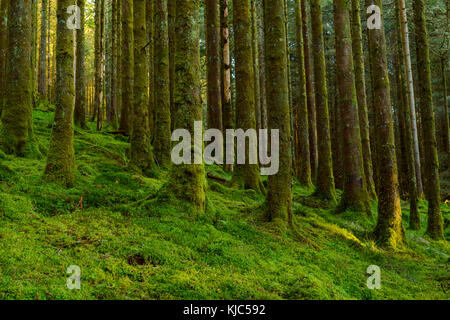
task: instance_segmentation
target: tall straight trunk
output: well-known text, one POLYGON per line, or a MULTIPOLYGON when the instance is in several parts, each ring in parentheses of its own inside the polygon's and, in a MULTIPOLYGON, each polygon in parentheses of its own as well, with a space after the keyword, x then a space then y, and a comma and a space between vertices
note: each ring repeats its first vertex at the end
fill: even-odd
POLYGON ((370 136, 368 110, 366 92, 366 83, 364 61, 364 56, 362 40, 362 32, 360 10, 360 0, 352 0, 352 5, 351 9, 352 15, 352 48, 354 60, 356 90, 358 106, 359 119, 362 148, 362 152, 364 165, 364 173, 367 192, 371 199, 377 199, 373 177, 372 154, 370 144, 370 136))
POLYGON ((301 0, 296 0, 295 4, 296 18, 297 59, 298 78, 297 87, 297 102, 295 108, 295 131, 294 135, 295 139, 296 161, 296 171, 297 177, 302 184, 309 187, 312 186, 310 157, 309 138, 308 115, 307 100, 306 77, 305 72, 304 47, 301 4, 301 0))
POLYGON ((263 16, 264 14, 262 6, 264 0, 257 0, 257 5, 256 9, 259 13, 257 16, 258 39, 259 71, 258 77, 259 77, 260 98, 261 120, 261 128, 266 129, 268 120, 267 115, 267 104, 266 93, 265 72, 264 39, 264 20, 263 16))
MULTIPOLYGON (((384 26, 380 29, 374 29, 368 30, 368 39, 369 43, 372 69, 374 104, 377 120, 376 119, 377 128, 376 128, 378 148, 379 179, 380 189, 378 196, 379 201, 378 206, 378 219, 376 228, 374 233, 377 241, 380 245, 393 248, 404 245, 405 241, 405 235, 402 223, 402 217, 399 192, 398 187, 398 174, 395 151, 393 121, 391 105, 389 77, 388 75, 387 54, 384 26)), ((366 0, 366 6, 369 7, 373 3, 382 9, 382 5, 381 0, 366 0)), ((374 13, 371 12, 367 14, 369 16, 374 13)))
POLYGON ((396 61, 397 74, 397 90, 399 109, 399 119, 403 133, 403 144, 402 156, 406 165, 404 169, 406 177, 405 179, 407 186, 410 204, 410 212, 409 227, 414 230, 420 230, 420 217, 418 211, 418 198, 414 164, 414 154, 413 139, 411 121, 406 85, 406 74, 404 64, 405 59, 404 58, 402 47, 400 27, 400 9, 398 5, 396 7, 397 26, 396 30, 397 40, 396 61))
POLYGON ((315 184, 317 178, 318 158, 317 133, 316 120, 315 100, 312 65, 309 31, 309 21, 307 11, 307 5, 306 0, 301 0, 302 20, 302 27, 304 48, 305 72, 306 82, 307 98, 308 116, 309 136, 310 158, 312 180, 315 184))
POLYGON ((317 189, 316 194, 333 202, 337 201, 333 174, 332 163, 331 144, 329 123, 327 86, 325 58, 323 35, 321 0, 311 0, 311 15, 312 37, 312 47, 314 59, 315 96, 317 119, 318 149, 318 160, 317 189))
POLYGON ((133 0, 133 4, 130 4, 130 10, 133 16, 133 22, 134 44, 131 45, 134 52, 130 59, 134 64, 133 91, 134 96, 133 103, 132 122, 130 156, 132 165, 143 170, 153 168, 154 162, 150 141, 150 136, 148 124, 148 69, 147 65, 148 61, 146 53, 147 34, 146 27, 146 0, 133 0))
POLYGON ((36 97, 37 86, 38 60, 38 35, 37 31, 38 27, 38 0, 32 0, 32 36, 31 41, 32 45, 31 66, 31 73, 32 71, 31 79, 32 95, 32 99, 33 107, 37 106, 36 105, 36 101, 35 97, 36 97))
POLYGON ((103 104, 103 43, 102 13, 104 5, 103 0, 96 0, 95 3, 95 59, 94 63, 95 73, 95 111, 97 118, 97 129, 99 132, 102 128, 103 104))
POLYGON ((206 42, 207 75, 207 103, 208 107, 207 118, 208 128, 222 130, 222 109, 220 83, 221 66, 220 47, 220 33, 221 29, 220 22, 220 7, 219 0, 205 0, 205 16, 206 42))
MULTIPOLYGON (((156 142, 154 138, 155 128, 156 115, 155 100, 155 76, 156 78, 155 69, 155 57, 154 59, 155 51, 155 25, 154 21, 155 17, 155 0, 147 0, 146 4, 147 16, 148 49, 149 55, 148 54, 149 62, 148 60, 149 68, 149 90, 148 113, 148 120, 150 133, 153 142, 156 142)), ((170 98, 169 100, 169 106, 170 104, 170 98)))
POLYGON ((45 99, 47 94, 47 73, 46 75, 47 69, 47 17, 48 7, 47 0, 42 0, 41 13, 41 30, 39 56, 39 71, 38 92, 41 99, 45 99))
POLYGON ((105 103, 106 119, 109 124, 113 123, 112 122, 112 88, 113 66, 113 60, 112 43, 113 39, 112 34, 112 13, 111 9, 113 0, 104 0, 105 2, 104 8, 105 12, 104 17, 104 26, 103 30, 104 34, 104 71, 105 103))
MULTIPOLYGON (((250 0, 244 0, 233 3, 234 15, 233 19, 236 69, 236 127, 245 130, 252 129, 256 129, 255 105, 254 82, 254 76, 252 48, 252 28, 250 6, 250 0)), ((240 164, 236 166, 235 178, 243 181, 244 188, 263 192, 263 188, 259 173, 258 165, 248 163, 250 150, 253 146, 246 145, 246 164, 240 164)))
MULTIPOLYGON (((444 150, 448 156, 450 150, 450 137, 448 108, 447 90, 446 67, 447 61, 446 57, 442 57, 441 60, 441 75, 443 95, 444 111, 444 126, 443 130, 444 142, 444 150)), ((447 160, 447 164, 448 166, 448 162, 447 160)))
POLYGON ((341 118, 343 130, 343 147, 344 173, 344 189, 342 201, 340 206, 340 210, 351 209, 362 212, 370 212, 369 198, 367 193, 364 175, 364 169, 358 112, 358 104, 355 84, 353 58, 352 53, 351 28, 349 12, 351 8, 351 0, 334 0, 334 23, 336 35, 336 67, 338 92, 341 103, 341 118))
MULTIPOLYGON (((224 132, 228 129, 234 129, 235 115, 232 103, 231 80, 231 68, 230 47, 229 24, 229 11, 228 0, 220 0, 221 24, 221 42, 222 64, 222 68, 221 75, 222 79, 221 84, 222 106, 222 123, 224 132)), ((233 164, 225 164, 225 169, 230 172, 233 171, 233 164)))
MULTIPOLYGON (((6 74, 7 57, 8 47, 8 28, 7 30, 8 12, 9 0, 3 0, 0 5, 0 71, 2 74, 6 74)), ((6 87, 7 83, 6 81, 6 77, 2 76, 0 79, 0 114, 3 107, 6 91, 6 87)))
POLYGON ((118 64, 117 53, 118 41, 117 18, 118 3, 117 0, 112 0, 111 17, 111 35, 112 39, 111 42, 112 60, 111 65, 112 63, 111 80, 111 111, 110 118, 111 116, 110 122, 113 128, 117 128, 117 92, 118 88, 117 83, 118 72, 117 68, 118 64))
POLYGON ((116 7, 117 5, 116 14, 116 53, 117 57, 116 68, 116 111, 116 125, 120 127, 120 123, 122 108, 122 49, 122 8, 122 4, 121 0, 116 0, 116 7))
POLYGON ((81 12, 80 17, 80 29, 77 30, 76 41, 76 90, 75 103, 74 120, 76 125, 82 128, 86 128, 86 100, 85 89, 86 85, 85 80, 85 15, 85 0, 77 0, 77 4, 79 7, 81 12))
POLYGON ((280 129, 279 150, 280 169, 278 173, 269 177, 269 187, 267 199, 267 206, 268 216, 271 221, 288 222, 292 223, 292 165, 291 142, 290 115, 288 81, 288 72, 286 62, 287 58, 286 45, 286 26, 284 22, 285 16, 283 0, 265 0, 264 7, 265 43, 267 99, 269 122, 269 129, 280 129))
POLYGON ((52 59, 51 52, 51 23, 52 19, 51 1, 48 1, 48 9, 47 40, 47 100, 52 103, 51 96, 52 89, 51 76, 51 57, 52 59))
POLYGON ((21 156, 30 156, 30 147, 33 142, 32 129, 32 72, 30 63, 32 54, 32 15, 31 17, 32 4, 30 0, 22 1, 10 1, 8 13, 7 32, 8 30, 8 43, 6 71, 3 76, 8 75, 4 96, 5 100, 1 115, 0 136, 0 147, 5 153, 21 156))
MULTIPOLYGON (((155 155, 160 165, 165 167, 169 167, 171 163, 171 131, 170 98, 170 85, 169 54, 168 21, 168 11, 167 0, 157 0, 155 3, 154 27, 155 33, 154 60, 155 64, 154 68, 155 76, 155 105, 158 106, 155 110, 155 137, 154 141, 155 147, 155 155)), ((220 86, 219 88, 219 97, 220 95, 220 86)))
POLYGON ((178 9, 176 4, 177 0, 168 0, 168 17, 169 39, 169 61, 170 83, 170 99, 171 121, 171 126, 172 132, 175 128, 176 119, 175 118, 176 114, 174 98, 175 74, 175 37, 176 39, 175 29, 177 10, 178 9))
POLYGON ((407 92, 409 104, 413 137, 415 170, 416 172, 417 187, 419 195, 423 195, 423 188, 421 168, 421 158, 420 153, 418 132, 417 125, 415 101, 413 73, 412 69, 410 49, 408 25, 406 8, 406 4, 405 0, 398 0, 398 5, 400 9, 401 32, 402 38, 402 43, 404 54, 408 85, 407 86, 407 92))
POLYGON ((73 66, 74 54, 73 31, 67 28, 66 22, 67 10, 68 6, 73 4, 73 0, 57 0, 57 26, 56 49, 56 105, 54 122, 54 126, 52 132, 45 173, 46 180, 55 182, 67 187, 73 186, 75 178, 76 169, 75 165, 74 142, 73 114, 74 106, 74 81, 73 66))
POLYGON ((133 84, 134 78, 134 63, 133 58, 134 54, 133 17, 133 0, 122 0, 122 43, 121 58, 122 90, 122 106, 119 130, 120 131, 127 135, 131 135, 131 120, 134 102, 133 84))
POLYGON ((443 225, 440 207, 439 163, 438 158, 435 124, 432 95, 431 78, 431 70, 429 54, 429 47, 427 35, 424 0, 413 0, 414 17, 418 72, 419 88, 418 88, 420 103, 422 130, 423 135, 425 164, 424 169, 427 178, 425 181, 425 192, 428 202, 428 215, 427 234, 433 239, 444 239, 443 232, 443 225))
MULTIPOLYGON (((174 28, 174 50, 174 66, 177 71, 175 74, 174 93, 174 98, 176 114, 175 119, 175 128, 188 128, 192 138, 194 136, 194 121, 202 121, 202 107, 200 95, 200 56, 198 19, 199 15, 199 0, 193 0, 189 1, 181 0, 176 0, 174 4, 176 7, 176 16, 174 28)), ((175 198, 186 201, 199 211, 204 212, 206 208, 206 187, 205 170, 203 164, 183 164, 172 167, 169 183, 169 188, 170 192, 175 198)), ((191 142, 191 154, 194 154, 195 142, 191 142)), ((197 150, 198 153, 203 150, 197 150)))
POLYGON ((261 94, 259 78, 259 55, 258 36, 257 21, 258 17, 256 3, 257 0, 251 0, 251 6, 252 28, 252 46, 254 74, 255 102, 255 107, 256 127, 258 131, 262 127, 261 114, 261 100, 260 96, 261 94))

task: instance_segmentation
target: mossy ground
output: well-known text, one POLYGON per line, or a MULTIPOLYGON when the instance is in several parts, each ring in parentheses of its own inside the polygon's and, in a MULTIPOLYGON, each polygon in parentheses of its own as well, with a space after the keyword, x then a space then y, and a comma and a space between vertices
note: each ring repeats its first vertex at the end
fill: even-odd
MULTIPOLYGON (((423 228, 418 231, 407 230, 408 248, 400 252, 383 251, 370 240, 369 233, 374 229, 375 221, 360 213, 348 212, 334 214, 325 201, 316 200, 310 195, 314 192, 296 185, 294 191, 294 229, 280 230, 276 225, 265 222, 262 208, 264 198, 252 191, 242 191, 228 187, 215 180, 208 180, 208 210, 215 212, 214 222, 207 222, 188 216, 182 204, 158 204, 153 197, 169 175, 163 171, 150 171, 144 176, 138 175, 128 168, 127 151, 128 145, 122 137, 98 133, 92 130, 76 130, 75 147, 78 172, 75 187, 66 190, 57 185, 43 183, 42 176, 46 159, 36 160, 0 155, 0 299, 449 299, 450 247, 446 241, 434 242, 424 236, 426 224, 426 201, 419 204, 423 228), (68 290, 66 286, 66 270, 71 265, 80 265, 82 273, 81 290, 68 290), (374 264, 381 267, 381 290, 369 290, 366 286, 366 268, 374 264)), ((38 111, 34 113, 35 133, 44 149, 48 147, 52 114, 38 111)), ((442 205, 446 227, 447 241, 450 235, 449 224, 450 210, 448 205, 442 205)), ((228 179, 232 178, 217 167, 207 167, 208 171, 228 179)), ((403 211, 404 226, 408 227, 408 205, 404 202, 403 211)))

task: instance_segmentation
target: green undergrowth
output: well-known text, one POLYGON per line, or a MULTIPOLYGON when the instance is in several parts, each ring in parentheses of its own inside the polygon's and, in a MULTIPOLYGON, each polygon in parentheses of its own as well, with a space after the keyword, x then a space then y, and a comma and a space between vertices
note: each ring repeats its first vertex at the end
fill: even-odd
MULTIPOLYGON (((294 185, 294 228, 282 230, 264 220, 264 198, 252 191, 236 190, 229 182, 232 177, 217 166, 208 167, 208 210, 212 218, 208 221, 193 218, 185 204, 168 201, 158 202, 158 192, 167 180, 168 172, 156 170, 139 174, 128 168, 127 139, 121 136, 96 132, 91 123, 90 130, 75 129, 75 147, 78 170, 76 185, 69 190, 41 181, 46 159, 26 159, 0 154, 0 299, 449 299, 450 247, 447 241, 435 242, 425 236, 426 218, 426 202, 420 202, 422 230, 407 230, 409 209, 405 201, 403 208, 408 247, 400 251, 388 252, 377 247, 369 235, 376 223, 376 216, 369 218, 366 214, 348 211, 338 214, 327 203, 311 196, 315 191, 294 185), (381 267, 381 290, 369 290, 366 285, 367 277, 366 271, 369 264, 381 267), (74 264, 81 268, 81 290, 68 290, 66 269, 74 264)), ((34 115, 35 133, 43 150, 48 149, 52 113, 37 110, 34 115)), ((449 206, 443 204, 447 240, 449 236, 449 206)))

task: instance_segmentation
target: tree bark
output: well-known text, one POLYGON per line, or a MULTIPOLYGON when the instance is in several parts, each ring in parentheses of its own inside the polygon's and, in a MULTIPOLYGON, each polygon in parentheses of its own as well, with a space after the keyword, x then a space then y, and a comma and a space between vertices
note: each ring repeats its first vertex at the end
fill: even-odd
POLYGON ((41 13, 41 35, 40 39, 39 62, 39 74, 38 91, 41 99, 45 99, 47 94, 47 73, 46 75, 47 69, 47 11, 48 9, 47 0, 42 0, 41 13))
POLYGON ((76 125, 82 128, 86 128, 86 114, 85 75, 85 34, 84 36, 85 29, 85 0, 77 0, 77 4, 81 10, 80 19, 80 29, 77 30, 76 43, 76 88, 75 107, 74 116, 76 125))

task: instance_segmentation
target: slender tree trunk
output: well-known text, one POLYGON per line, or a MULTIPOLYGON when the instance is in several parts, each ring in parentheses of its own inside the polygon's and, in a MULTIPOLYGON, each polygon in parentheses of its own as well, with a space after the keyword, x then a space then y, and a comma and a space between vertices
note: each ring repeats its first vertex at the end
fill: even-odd
POLYGON ((122 0, 122 48, 121 53, 122 71, 121 69, 122 77, 122 107, 119 131, 120 131, 127 135, 131 135, 131 120, 134 102, 133 84, 134 78, 134 64, 133 57, 134 53, 133 18, 133 0, 122 0))
POLYGON ((305 68, 306 84, 307 95, 308 115, 309 137, 310 156, 311 160, 310 160, 312 175, 312 180, 315 184, 317 178, 318 156, 316 118, 315 101, 313 77, 311 53, 309 39, 309 30, 307 8, 306 0, 301 0, 302 20, 302 25, 304 49, 305 68))
POLYGON ((102 128, 103 104, 103 51, 103 35, 102 20, 103 16, 102 13, 104 4, 103 3, 104 0, 96 0, 95 3, 95 59, 94 63, 95 73, 95 111, 97 118, 97 129, 99 132, 102 128))
POLYGON ((355 72, 356 94, 357 94, 359 117, 360 129, 364 167, 364 173, 367 191, 368 194, 371 199, 377 199, 373 177, 372 154, 370 144, 370 136, 368 112, 366 92, 364 60, 364 56, 362 40, 362 33, 360 9, 360 0, 352 0, 352 6, 351 10, 352 14, 352 47, 354 60, 355 72))
POLYGON ((116 14, 116 34, 117 39, 116 48, 117 61, 116 66, 116 88, 117 86, 116 93, 116 125, 120 127, 120 123, 122 108, 122 49, 121 51, 122 45, 122 4, 121 0, 117 0, 116 7, 117 5, 116 14))
POLYGON ((358 112, 358 106, 355 83, 352 50, 350 17, 349 14, 351 7, 351 0, 334 0, 334 23, 336 35, 336 59, 337 87, 339 96, 341 103, 341 116, 343 131, 343 139, 344 179, 344 191, 340 209, 343 210, 350 208, 356 211, 366 212, 370 212, 369 198, 367 193, 364 175, 364 169, 358 112))
POLYGON ((221 64, 220 51, 220 30, 220 7, 219 0, 206 0, 205 3, 206 51, 207 67, 207 95, 208 115, 207 120, 208 124, 208 128, 222 130, 222 109, 220 85, 221 64))
POLYGON ((310 157, 309 138, 308 115, 307 100, 306 77, 305 72, 304 47, 302 21, 301 0, 296 0, 295 4, 296 16, 297 55, 297 67, 298 71, 297 94, 296 116, 295 121, 296 169, 297 177, 302 184, 309 187, 312 187, 310 157))
POLYGON ((261 119, 261 128, 266 129, 268 125, 267 123, 268 119, 267 112, 266 86, 265 79, 265 72, 264 39, 264 22, 262 5, 264 0, 257 0, 257 5, 256 9, 259 14, 257 15, 258 41, 259 68, 259 79, 260 97, 261 119))
POLYGON ((441 73, 442 85, 444 104, 444 134, 443 132, 445 148, 444 149, 447 155, 447 157, 450 151, 450 137, 448 108, 447 89, 446 68, 446 66, 447 62, 446 57, 442 57, 441 60, 441 73))
MULTIPOLYGON (((155 0, 147 0, 146 6, 147 14, 147 25, 149 56, 149 93, 148 118, 150 133, 151 134, 153 143, 155 143, 154 134, 156 129, 155 124, 156 119, 155 96, 155 80, 156 76, 155 71, 156 64, 155 53, 155 34, 156 28, 154 20, 155 18, 155 0)), ((170 104, 170 98, 169 100, 169 106, 170 104)), ((170 80, 169 85, 170 87, 170 80)))
POLYGON ((111 17, 111 38, 112 36, 111 43, 112 64, 111 79, 111 111, 110 118, 111 116, 110 122, 113 128, 117 128, 117 85, 118 69, 117 71, 118 64, 117 53, 118 41, 117 18, 118 3, 117 0, 112 0, 111 17))
POLYGON ((256 127, 258 131, 262 127, 261 114, 261 100, 260 96, 261 94, 259 78, 259 53, 258 38, 257 19, 258 19, 257 15, 256 0, 251 0, 251 6, 252 28, 252 46, 254 73, 255 102, 255 107, 256 127))
MULTIPOLYGON (((378 197, 379 201, 378 208, 378 219, 376 228, 374 233, 377 241, 380 245, 393 248, 404 245, 405 241, 405 234, 402 224, 402 220, 399 191, 398 188, 398 174, 395 151, 393 121, 392 114, 387 59, 387 53, 384 26, 380 29, 374 29, 368 30, 368 39, 369 43, 372 69, 374 104, 377 120, 376 119, 377 128, 376 129, 379 155, 378 159, 380 179, 380 191, 378 197)), ((381 0, 366 0, 366 6, 369 7, 373 3, 382 9, 382 5, 381 0)), ((369 16, 374 13, 371 12, 367 14, 369 16)))
POLYGON ((283 0, 265 0, 264 7, 265 43, 266 71, 266 83, 269 123, 269 129, 280 129, 280 138, 279 142, 280 158, 280 168, 278 174, 269 177, 269 187, 267 199, 267 204, 268 216, 271 221, 288 222, 292 223, 292 163, 291 144, 290 115, 288 81, 288 72, 286 62, 287 57, 286 46, 286 26, 284 22, 285 16, 283 0))
POLYGON ((130 4, 129 10, 131 11, 133 18, 133 22, 134 44, 130 47, 135 51, 130 60, 134 62, 134 74, 132 78, 134 99, 132 118, 131 142, 130 151, 132 165, 142 170, 151 169, 154 164, 153 156, 151 148, 148 124, 148 73, 146 49, 147 38, 146 23, 146 0, 133 0, 133 4, 130 4))
POLYGON ((112 44, 113 40, 112 31, 112 11, 111 9, 113 0, 104 0, 105 5, 104 12, 105 10, 104 19, 104 26, 103 30, 104 34, 104 72, 105 102, 106 120, 110 125, 112 122, 112 116, 113 112, 112 107, 112 88, 113 66, 113 57, 112 44))
POLYGON ((312 47, 314 58, 315 97, 317 117, 318 149, 318 161, 317 189, 316 194, 333 202, 336 202, 336 196, 332 165, 331 145, 329 124, 328 103, 326 72, 324 45, 323 37, 322 14, 320 0, 311 0, 312 41, 313 41, 312 47))
MULTIPOLYGON (((221 22, 221 34, 222 70, 221 74, 222 78, 221 84, 222 104, 222 119, 223 129, 224 133, 228 129, 234 129, 235 115, 232 103, 231 80, 231 69, 230 48, 229 25, 229 11, 228 0, 220 0, 221 22)), ((233 164, 225 164, 225 169, 229 172, 233 171, 233 164)))
POLYGON ((423 135, 425 164, 424 169, 427 178, 425 181, 425 192, 428 202, 428 217, 427 234, 433 239, 444 239, 443 232, 443 225, 440 207, 439 163, 438 158, 435 124, 432 95, 430 62, 429 53, 429 46, 427 36, 426 22, 424 4, 424 0, 415 0, 413 2, 416 46, 417 52, 418 78, 419 82, 419 93, 422 128, 423 135))
POLYGON ((30 0, 22 1, 10 1, 7 20, 8 44, 6 70, 5 75, 8 75, 6 83, 5 100, 4 105, 2 109, 0 131, 0 148, 8 154, 13 154, 19 156, 32 156, 30 148, 33 142, 32 119, 32 79, 31 75, 32 39, 32 4, 30 0))
MULTIPOLYGON (((234 20, 233 24, 234 30, 235 55, 236 67, 236 127, 245 130, 252 129, 256 129, 255 105, 254 82, 254 76, 252 48, 252 28, 250 6, 250 0, 238 1, 233 4, 234 10, 234 20)), ((252 189, 258 191, 263 191, 262 183, 260 178, 258 165, 249 164, 249 154, 252 147, 256 149, 256 146, 252 146, 246 145, 246 164, 236 166, 236 170, 235 176, 239 181, 242 177, 243 184, 245 189, 252 189)))
POLYGON ((398 0, 398 4, 400 8, 401 29, 402 39, 402 43, 404 54, 405 60, 405 64, 407 75, 407 80, 408 84, 407 88, 407 92, 410 110, 412 130, 413 134, 414 154, 415 169, 416 173, 417 186, 419 195, 423 194, 422 176, 421 169, 421 161, 419 145, 419 141, 417 125, 416 114, 415 100, 414 89, 414 85, 411 61, 408 26, 406 8, 405 0, 398 0))
POLYGON ((47 11, 48 9, 47 0, 42 0, 41 13, 41 35, 40 39, 39 62, 39 74, 38 91, 41 99, 45 99, 47 95, 47 62, 47 11))
POLYGON ((75 167, 74 142, 73 114, 74 106, 74 81, 73 66, 74 54, 73 31, 67 28, 66 22, 67 8, 74 3, 72 0, 57 0, 57 26, 56 49, 56 106, 54 122, 48 154, 47 163, 45 170, 45 176, 48 181, 52 181, 63 185, 69 187, 73 186, 75 179, 76 168, 75 167))
POLYGON ((168 21, 169 27, 168 25, 169 31, 169 61, 170 83, 170 94, 171 126, 172 132, 175 128, 176 119, 175 118, 176 114, 174 98, 175 74, 175 37, 176 39, 175 28, 177 9, 176 0, 168 0, 168 21))
MULTIPOLYGON (((0 7, 0 70, 2 74, 6 74, 7 57, 8 47, 8 28, 7 30, 8 12, 9 0, 2 0, 0 7)), ((7 84, 6 79, 3 75, 0 79, 0 114, 3 107, 6 91, 6 86, 7 84)))
MULTIPOLYGON (((199 0, 193 0, 189 1, 181 0, 176 0, 174 4, 176 5, 176 16, 174 28, 174 43, 175 47, 174 64, 175 69, 174 98, 176 114, 175 119, 175 128, 188 128, 192 138, 194 136, 194 121, 202 121, 202 108, 200 94, 200 79, 199 75, 200 63, 199 30, 198 22, 199 12, 199 0)), ((203 164, 182 164, 184 165, 172 166, 169 188, 170 192, 175 198, 186 201, 199 211, 204 212, 206 208, 206 187, 205 170, 203 164)), ((191 142, 191 153, 194 154, 195 142, 191 142)), ((197 150, 198 153, 203 150, 197 150)))
POLYGON ((84 36, 85 28, 85 0, 77 0, 77 4, 79 7, 81 12, 80 19, 80 29, 77 30, 76 43, 76 81, 75 114, 74 112, 75 124, 82 128, 87 128, 86 123, 86 115, 85 76, 85 34, 84 36))
MULTIPOLYGON (((165 167, 169 167, 171 163, 171 134, 170 95, 170 81, 169 58, 168 18, 168 11, 167 0, 157 0, 155 3, 155 14, 154 18, 155 34, 155 49, 154 56, 155 66, 154 70, 155 74, 155 87, 156 105, 159 107, 155 109, 155 154, 159 164, 165 167)), ((219 89, 219 97, 220 95, 220 87, 219 89)))

